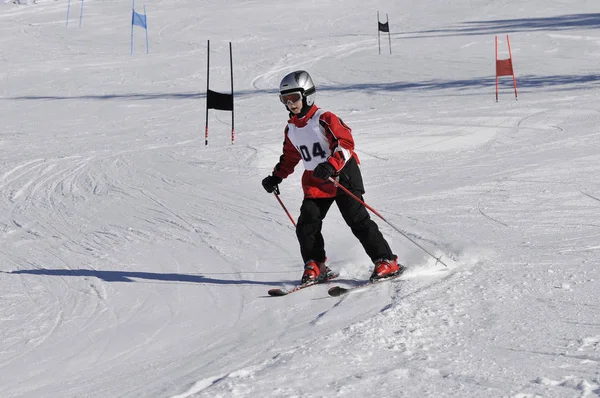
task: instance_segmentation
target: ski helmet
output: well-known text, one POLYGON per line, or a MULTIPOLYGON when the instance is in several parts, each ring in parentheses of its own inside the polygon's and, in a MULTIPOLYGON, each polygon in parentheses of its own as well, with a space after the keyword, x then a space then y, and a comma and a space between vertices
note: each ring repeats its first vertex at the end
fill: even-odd
POLYGON ((299 71, 291 72, 283 78, 280 84, 280 95, 289 94, 295 92, 301 92, 303 103, 303 108, 302 113, 304 113, 314 104, 316 93, 316 89, 311 77, 306 71, 300 70, 299 71))

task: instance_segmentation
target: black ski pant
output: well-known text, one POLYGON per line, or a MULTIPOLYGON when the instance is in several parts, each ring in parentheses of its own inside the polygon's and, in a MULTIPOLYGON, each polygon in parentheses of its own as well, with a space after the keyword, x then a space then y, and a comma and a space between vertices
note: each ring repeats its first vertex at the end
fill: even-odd
MULTIPOLYGON (((339 189, 337 196, 333 198, 304 198, 296 228, 296 233, 300 244, 301 254, 305 263, 310 260, 318 261, 324 261, 326 257, 323 237, 321 231, 323 221, 331 206, 335 201, 343 218, 363 247, 365 251, 372 261, 379 259, 393 259, 394 255, 375 222, 371 219, 366 207, 339 189)), ((350 191, 362 200, 362 192, 357 189, 350 191)))

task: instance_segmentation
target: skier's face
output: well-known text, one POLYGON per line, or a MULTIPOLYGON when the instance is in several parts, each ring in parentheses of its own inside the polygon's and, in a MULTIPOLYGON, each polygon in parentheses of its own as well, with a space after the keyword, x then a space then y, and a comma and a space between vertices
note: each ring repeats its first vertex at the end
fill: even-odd
POLYGON ((280 99, 283 104, 285 104, 292 113, 297 114, 301 112, 303 106, 302 101, 302 92, 294 92, 288 94, 280 95, 280 99))
POLYGON ((291 101, 288 101, 287 106, 293 114, 299 114, 301 111, 303 106, 302 99, 292 103, 291 101))

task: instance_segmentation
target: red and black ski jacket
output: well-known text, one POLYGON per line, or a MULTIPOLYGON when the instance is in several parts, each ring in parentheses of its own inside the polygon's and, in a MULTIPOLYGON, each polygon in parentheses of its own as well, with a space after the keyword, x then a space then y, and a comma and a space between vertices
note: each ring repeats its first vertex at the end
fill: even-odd
POLYGON ((364 193, 363 183, 359 168, 360 163, 357 155, 354 151, 354 141, 350 129, 341 119, 331 112, 323 111, 314 104, 302 118, 295 115, 290 118, 284 132, 283 152, 278 163, 274 168, 273 175, 284 179, 292 173, 296 165, 302 160, 305 170, 302 177, 302 184, 305 198, 327 198, 336 196, 338 190, 331 181, 325 181, 313 177, 313 170, 320 163, 327 161, 335 168, 338 180, 345 187, 364 193))

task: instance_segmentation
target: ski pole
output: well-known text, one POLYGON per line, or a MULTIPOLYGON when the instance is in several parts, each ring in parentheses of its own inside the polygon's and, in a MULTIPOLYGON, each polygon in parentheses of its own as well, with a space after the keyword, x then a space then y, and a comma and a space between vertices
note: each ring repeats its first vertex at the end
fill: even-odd
POLYGON ((275 192, 274 190, 274 195, 281 206, 287 215, 294 226, 295 228, 296 226, 296 224, 293 218, 285 206, 282 201, 279 197, 279 191, 278 188, 275 192))
POLYGON ((405 233, 397 227, 390 222, 385 219, 382 215, 373 208, 359 198, 331 177, 329 177, 329 181, 333 182, 336 187, 341 188, 344 192, 357 201, 363 205, 372 212, 380 218, 395 230, 434 259, 442 264, 448 268, 448 265, 443 262, 440 257, 436 257, 416 242, 405 233))

